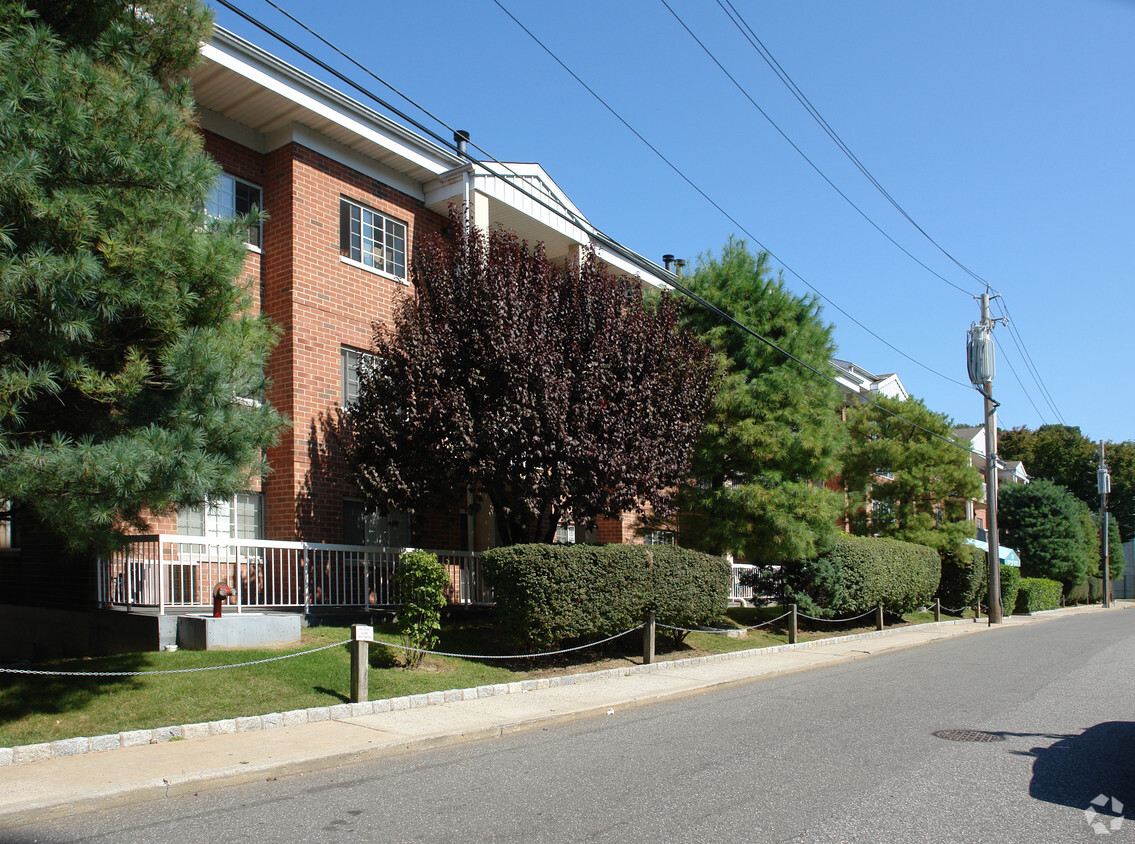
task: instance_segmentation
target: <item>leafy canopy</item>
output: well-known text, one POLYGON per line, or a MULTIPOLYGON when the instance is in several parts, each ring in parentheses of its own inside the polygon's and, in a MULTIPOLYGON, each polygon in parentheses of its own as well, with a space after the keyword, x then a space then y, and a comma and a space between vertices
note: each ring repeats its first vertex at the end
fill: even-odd
POLYGON ((708 351, 678 325, 679 306, 665 297, 645 299, 639 282, 612 276, 591 253, 578 265, 558 266, 511 234, 496 229, 487 235, 453 215, 456 243, 434 236, 417 246, 413 268, 416 295, 402 300, 395 309, 392 328, 376 326, 373 365, 362 367, 358 400, 346 411, 344 447, 357 484, 373 507, 411 510, 450 503, 470 489, 476 501, 486 496, 493 509, 500 544, 552 540, 558 521, 593 524, 597 516, 650 508, 659 516, 671 512, 673 489, 687 477, 689 452, 714 391, 715 371, 708 351))
POLYGON ((966 520, 966 502, 981 496, 981 475, 971 464, 969 450, 953 437, 951 421, 944 415, 931 411, 918 399, 901 400, 879 396, 873 404, 864 403, 848 407, 846 416, 850 437, 844 456, 842 480, 847 493, 847 520, 852 533, 859 535, 878 535, 933 547, 942 551, 958 546, 964 539, 974 536, 974 524, 966 520))
MULTIPOLYGON (((748 333, 724 322, 709 310, 690 310, 684 314, 683 323, 713 349, 724 378, 693 455, 693 473, 698 482, 681 490, 681 530, 683 545, 716 554, 730 553, 758 564, 783 564, 811 558, 833 546, 837 533, 838 495, 822 485, 837 474, 843 433, 838 411, 841 390, 748 333)), ((835 349, 830 326, 822 321, 821 310, 815 298, 794 296, 768 267, 768 253, 752 254, 743 241, 729 240, 719 256, 702 255, 692 276, 681 279, 688 288, 813 368, 825 373, 835 349)))
POLYGON ((195 2, 160 0, 139 7, 118 3, 0 3, 0 502, 7 502, 2 518, 24 511, 78 548, 114 545, 127 527, 143 528, 146 514, 244 488, 281 424, 278 414, 260 400, 264 390, 263 363, 273 336, 265 321, 247 315, 248 297, 236 282, 245 260, 239 223, 211 226, 202 209, 219 171, 204 154, 185 76, 209 30, 209 15, 195 2))

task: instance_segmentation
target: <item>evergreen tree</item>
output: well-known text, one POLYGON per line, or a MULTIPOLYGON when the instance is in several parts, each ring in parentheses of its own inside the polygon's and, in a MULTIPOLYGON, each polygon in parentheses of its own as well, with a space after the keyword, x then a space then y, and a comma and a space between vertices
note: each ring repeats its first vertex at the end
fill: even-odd
POLYGON ((872 405, 865 403, 847 408, 847 421, 850 437, 844 456, 842 480, 847 493, 847 521, 852 533, 860 535, 878 535, 947 550, 974 535, 974 524, 965 519, 966 502, 980 497, 981 475, 971 464, 969 451, 952 434, 952 424, 946 416, 929 410, 922 401, 915 399, 899 400, 879 396, 872 405))
MULTIPOLYGON (((788 564, 815 557, 834 546, 840 496, 823 485, 838 474, 838 457, 843 441, 839 388, 755 337, 725 322, 707 309, 689 309, 684 323, 714 349, 724 378, 693 455, 694 484, 683 485, 680 495, 682 544, 714 554, 729 553, 760 565, 788 564)), ((825 373, 835 349, 830 326, 822 321, 820 307, 813 297, 796 297, 768 267, 768 253, 752 254, 743 241, 730 240, 719 257, 704 255, 692 275, 681 280, 691 290, 802 361, 825 373)))
POLYGON ((23 511, 79 549, 115 545, 127 528, 145 528, 147 514, 244 489, 281 424, 278 414, 263 401, 263 364, 273 336, 264 320, 247 315, 248 295, 237 283, 245 256, 241 233, 249 221, 210 222, 203 209, 219 170, 205 155, 197 132, 187 75, 211 26, 203 6, 186 0, 155 0, 142 5, 108 2, 5 2, 0 2, 0 499, 5 519, 23 511))
POLYGON ((1000 488, 998 498, 999 525, 1002 531, 1002 544, 1015 548, 1020 553, 1022 575, 1028 577, 1044 577, 1063 582, 1065 595, 1097 570, 1100 553, 1099 530, 1087 506, 1065 488, 1039 478, 1027 484, 1006 485, 1000 488))
POLYGON ((689 453, 714 389, 715 372, 709 352, 678 325, 678 305, 662 297, 645 300, 640 282, 612 277, 591 254, 580 265, 558 266, 501 229, 486 234, 454 217, 455 242, 429 237, 416 249, 413 270, 416 293, 396 306, 392 329, 376 328, 374 363, 361 367, 359 395, 346 414, 343 444, 357 484, 373 507, 411 510, 449 504, 468 490, 491 503, 500 543, 550 542, 560 520, 587 527, 599 517, 637 510, 664 517, 672 511, 673 489, 687 478, 689 453))

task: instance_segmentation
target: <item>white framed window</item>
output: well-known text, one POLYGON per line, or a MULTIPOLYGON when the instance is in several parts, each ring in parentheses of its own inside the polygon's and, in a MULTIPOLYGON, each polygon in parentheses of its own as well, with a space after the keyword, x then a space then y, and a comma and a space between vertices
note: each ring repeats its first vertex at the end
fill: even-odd
POLYGON ((363 351, 347 346, 341 346, 341 404, 344 409, 357 399, 359 392, 359 365, 373 361, 374 357, 372 353, 363 351))
POLYGON ((556 528, 554 540, 555 544, 574 544, 576 541, 576 526, 572 523, 559 523, 556 528))
MULTIPOLYGON (((222 173, 206 202, 206 213, 213 218, 222 219, 233 219, 247 215, 263 207, 261 188, 230 175, 222 173)), ((259 222, 248 227, 245 242, 260 249, 262 243, 262 228, 259 222)))
POLYGON ((239 493, 229 498, 219 498, 207 499, 200 504, 179 508, 177 520, 177 531, 179 535, 200 536, 222 539, 264 539, 263 498, 262 493, 239 493))
POLYGON ((406 240, 407 228, 405 223, 349 200, 341 197, 340 218, 340 252, 342 258, 401 280, 406 277, 406 240))
POLYGON ((643 543, 646 545, 676 545, 676 536, 675 531, 669 530, 648 530, 643 532, 643 543))

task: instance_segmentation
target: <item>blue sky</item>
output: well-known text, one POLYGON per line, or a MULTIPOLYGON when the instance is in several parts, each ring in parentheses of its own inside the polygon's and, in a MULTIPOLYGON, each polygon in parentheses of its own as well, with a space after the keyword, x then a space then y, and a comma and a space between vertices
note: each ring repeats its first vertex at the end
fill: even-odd
MULTIPOLYGON (((731 235, 757 240, 775 255, 791 290, 820 293, 842 357, 876 373, 897 372, 911 393, 963 425, 981 421, 981 400, 965 376, 965 332, 980 313, 975 296, 984 287, 918 232, 851 164, 787 90, 714 0, 666 0, 620 0, 499 0, 618 113, 734 219, 726 218, 627 129, 490 0, 415 0, 409 3, 273 1, 292 14, 500 160, 538 161, 597 228, 654 261, 667 252, 689 260, 720 248, 731 235), (672 13, 682 19, 774 122, 863 213, 929 269, 902 253, 829 185, 715 65, 672 13)), ((1131 380, 1132 253, 1135 237, 1135 2, 1112 0, 918 3, 882 1, 731 2, 806 97, 881 185, 943 249, 1001 293, 1016 332, 997 327, 999 426, 1077 425, 1091 439, 1135 440, 1135 394, 1131 380)), ((382 90, 263 0, 232 2, 347 74, 382 90)), ((223 8, 217 8, 217 22, 317 76, 301 57, 223 8)), ((392 101, 447 137, 451 133, 401 101, 392 101)))

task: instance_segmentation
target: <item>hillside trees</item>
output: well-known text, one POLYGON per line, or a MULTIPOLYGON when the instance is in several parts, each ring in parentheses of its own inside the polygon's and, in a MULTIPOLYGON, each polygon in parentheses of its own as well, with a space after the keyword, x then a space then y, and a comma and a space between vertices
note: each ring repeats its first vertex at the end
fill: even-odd
MULTIPOLYGON (((841 399, 839 388, 755 337, 725 322, 707 309, 689 309, 683 323, 713 348, 724 378, 693 455, 693 475, 698 482, 681 487, 681 543, 714 554, 730 553, 759 564, 787 564, 814 557, 832 547, 836 538, 839 497, 823 484, 837 474, 844 433, 838 410, 841 399)), ((769 268, 767 253, 752 254, 743 241, 729 241, 719 256, 703 255, 692 275, 681 279, 688 288, 805 363, 824 373, 835 350, 830 326, 824 322, 816 299, 795 296, 769 268)))
POLYGON ((952 425, 948 417, 930 410, 918 399, 901 400, 879 396, 874 403, 849 406, 847 416, 850 439, 843 456, 842 480, 848 494, 847 517, 851 532, 860 535, 878 535, 946 550, 973 536, 973 524, 965 520, 965 502, 981 496, 981 475, 970 463, 970 452, 952 436, 952 425))
POLYGON ((186 76, 211 25, 203 6, 181 0, 153 0, 142 8, 124 3, 0 2, 0 499, 3 519, 24 511, 78 548, 114 545, 127 527, 145 527, 145 514, 244 489, 280 426, 279 414, 261 400, 265 385, 262 366, 273 336, 266 323, 243 312, 248 300, 237 283, 245 253, 240 232, 248 222, 210 223, 203 210, 219 172, 202 150, 186 76))
POLYGON ((688 477, 689 454, 715 390, 716 370, 708 350, 679 325, 679 305, 663 296, 645 300, 640 283, 611 276, 592 254, 579 265, 557 266, 511 234, 498 230, 486 234, 454 217, 455 243, 434 236, 416 247, 413 271, 416 294, 399 302, 391 328, 376 327, 373 361, 361 367, 359 399, 345 412, 343 444, 357 484, 373 507, 414 510, 469 491, 490 501, 501 544, 552 540, 558 521, 593 524, 595 517, 651 508, 659 517, 671 513, 674 489, 688 477))

